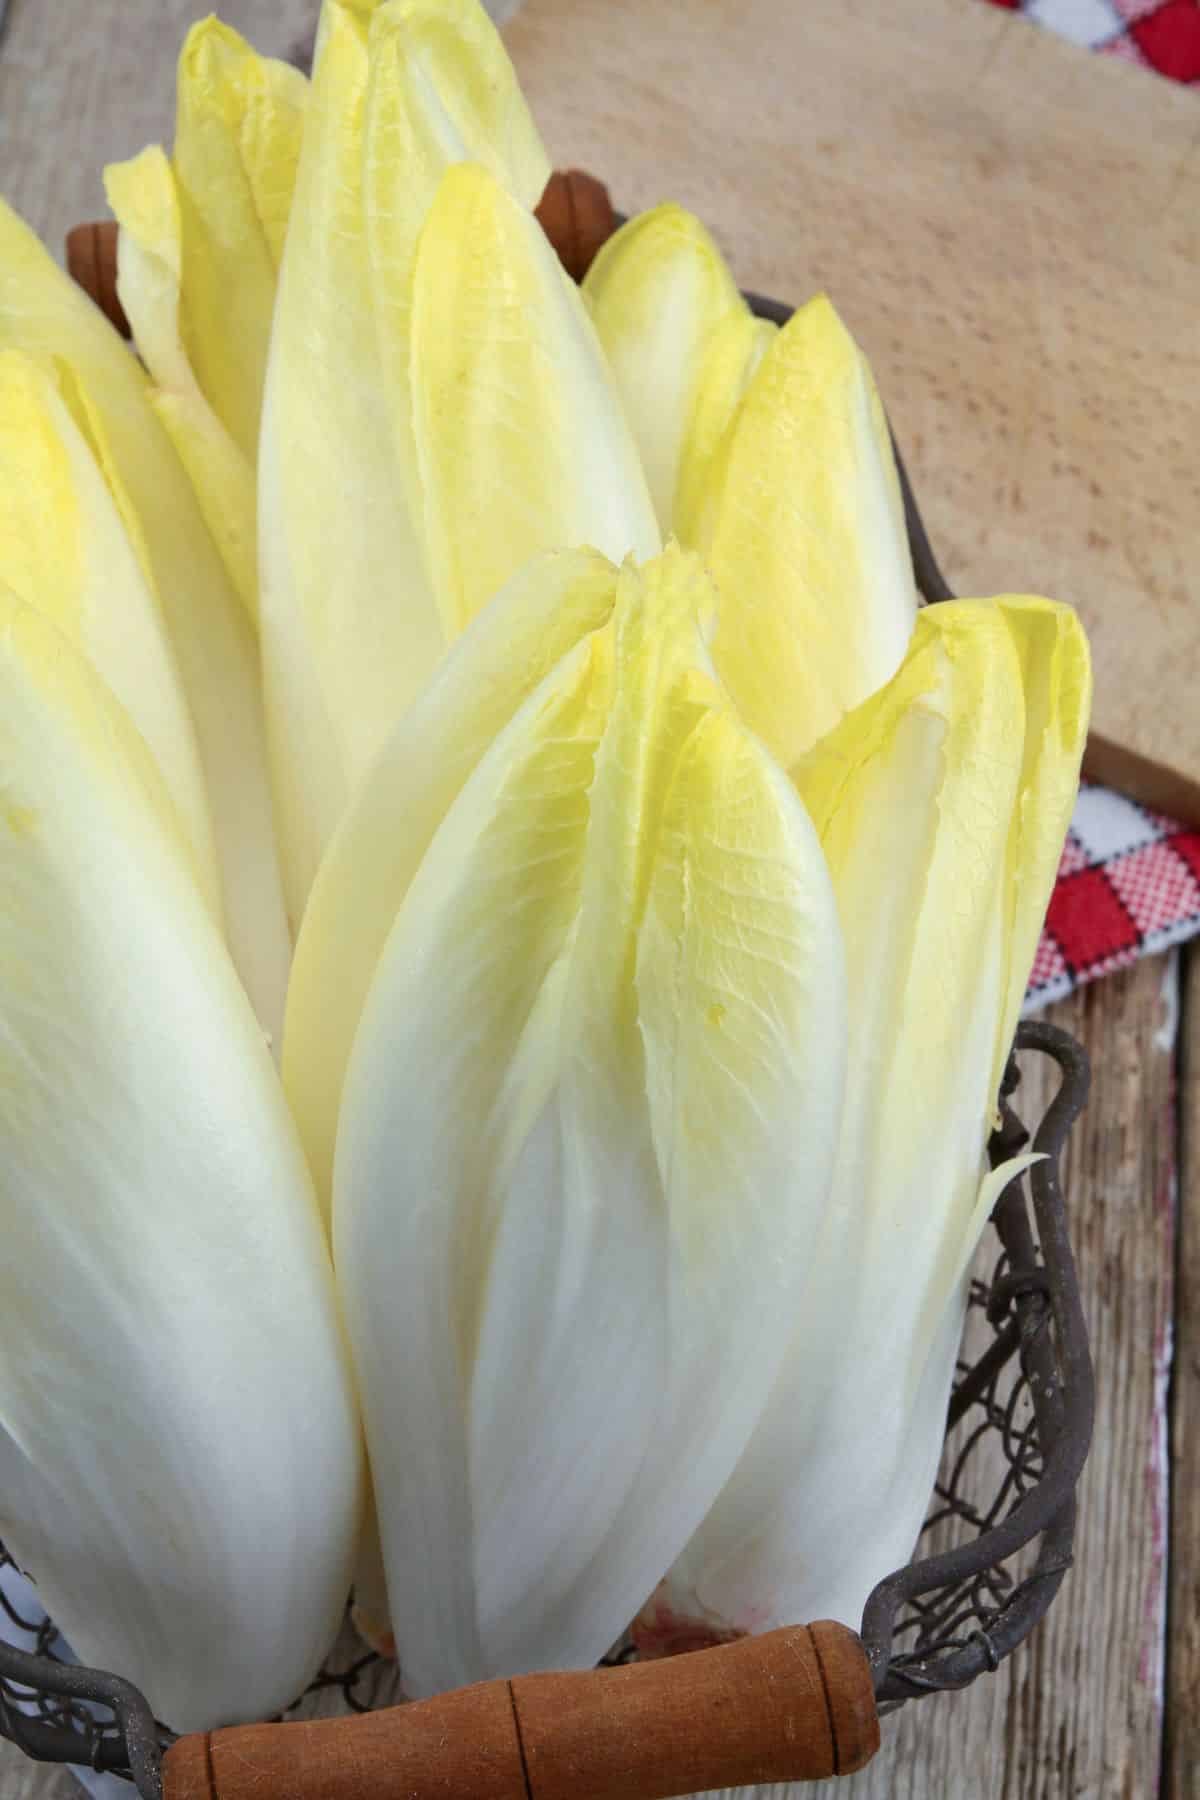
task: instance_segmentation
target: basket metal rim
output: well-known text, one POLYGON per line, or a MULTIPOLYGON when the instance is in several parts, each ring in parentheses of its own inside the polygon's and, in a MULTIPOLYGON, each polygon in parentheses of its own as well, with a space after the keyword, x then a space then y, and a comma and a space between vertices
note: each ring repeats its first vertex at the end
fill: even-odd
MULTIPOLYGON (((866 1602, 861 1630, 880 1706, 894 1706, 927 1693, 963 1688, 1011 1654, 1046 1613, 1071 1565, 1076 1512, 1076 1489, 1091 1443, 1095 1409, 1094 1376, 1073 1254, 1067 1230, 1060 1161, 1071 1127, 1086 1102, 1091 1073, 1085 1050, 1069 1033, 1042 1020, 1029 1020, 1019 1026, 1001 1100, 1001 1122, 989 1145, 993 1167, 1013 1156, 1028 1139, 1011 1105, 1018 1051, 1031 1050, 1051 1056, 1062 1072, 1059 1088, 1034 1136, 1032 1148, 1044 1158, 1005 1188, 991 1218, 1009 1258, 1012 1314, 1004 1361, 1018 1355, 1028 1377, 1043 1467, 1037 1483, 1000 1522, 966 1544, 937 1556, 912 1561, 880 1582, 866 1602), (1038 1562, 994 1620, 961 1645, 926 1660, 893 1657, 894 1629, 900 1606, 924 1593, 955 1584, 1004 1561, 1040 1537, 1038 1562), (1023 1193, 1029 1181, 1041 1260, 1023 1193)), ((948 1431, 970 1402, 961 1384, 951 1399, 948 1431)))

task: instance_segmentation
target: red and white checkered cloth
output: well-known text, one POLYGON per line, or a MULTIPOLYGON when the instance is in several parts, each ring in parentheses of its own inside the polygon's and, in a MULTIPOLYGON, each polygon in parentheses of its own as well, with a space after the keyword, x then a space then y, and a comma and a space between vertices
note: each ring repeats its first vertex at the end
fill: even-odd
POLYGON ((1139 63, 1183 84, 1200 84, 1200 0, 992 0, 993 4, 1022 12, 1035 22, 1080 45, 1139 63))
MULTIPOLYGON (((1085 784, 1080 794, 1030 981, 1026 1003, 1027 1012, 1060 998, 1077 985, 1200 934, 1200 834, 1107 790, 1085 784)), ((1032 21, 1080 45, 1139 63, 1181 83, 1200 85, 1200 0, 992 0, 992 4, 1022 12, 1032 21)))
POLYGON ((1026 1012, 1065 996, 1074 986, 1128 965, 1141 956, 1164 950, 1200 932, 1200 833, 1102 787, 1082 785, 1027 991, 1026 1012))

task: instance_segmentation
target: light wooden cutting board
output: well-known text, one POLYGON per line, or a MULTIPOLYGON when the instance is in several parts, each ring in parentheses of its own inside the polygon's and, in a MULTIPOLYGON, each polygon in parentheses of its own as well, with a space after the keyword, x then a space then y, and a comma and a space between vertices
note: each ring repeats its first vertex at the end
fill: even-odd
POLYGON ((1114 59, 1084 52, 977 0, 526 0, 505 36, 555 164, 583 166, 604 177, 622 211, 676 198, 713 228, 742 285, 794 303, 825 287, 869 353, 936 547, 951 584, 962 595, 1035 590, 1076 604, 1091 634, 1097 681, 1089 772, 1200 822, 1200 96, 1114 59))

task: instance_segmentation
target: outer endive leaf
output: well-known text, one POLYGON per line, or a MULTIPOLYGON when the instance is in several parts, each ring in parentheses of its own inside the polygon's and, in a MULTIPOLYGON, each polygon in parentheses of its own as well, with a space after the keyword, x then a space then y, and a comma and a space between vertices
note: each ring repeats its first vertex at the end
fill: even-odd
MULTIPOLYGON (((995 1197, 1017 1168, 984 1178, 984 1150, 995 1100, 996 1040, 1009 1003, 1013 831, 1020 831, 1026 726, 1025 680, 1003 606, 963 601, 922 612, 907 659, 894 679, 809 753, 795 774, 827 857, 846 945, 849 1001, 848 1080, 833 1201, 812 1258, 795 1338, 765 1416, 732 1480, 675 1568, 643 1624, 650 1644, 690 1618, 727 1630, 760 1630, 796 1618, 835 1617, 857 1627, 870 1588, 911 1554, 936 1471, 962 1319, 964 1271, 995 1197)), ((1024 865, 1029 880, 1050 883, 1053 870, 1024 865)))
POLYGON ((348 798, 398 717, 439 661, 447 640, 425 580, 421 542, 407 503, 412 488, 378 347, 363 211, 363 116, 367 79, 366 19, 359 10, 327 0, 282 273, 267 382, 259 476, 260 607, 265 695, 289 909, 298 925, 313 876, 348 798))
POLYGON ((468 160, 484 166, 528 209, 536 205, 550 174, 549 161, 496 28, 476 0, 390 0, 371 16, 370 71, 364 133, 364 191, 374 300, 379 313, 381 353, 398 397, 408 396, 411 269, 421 228, 446 169, 468 160))
POLYGON ((288 65, 260 57, 231 29, 211 17, 191 29, 178 67, 176 136, 173 162, 157 146, 106 170, 106 191, 121 226, 118 289, 141 354, 161 391, 159 414, 196 489, 205 519, 251 617, 257 617, 254 464, 277 276, 298 160, 309 87, 304 77, 288 65))
POLYGON ((414 180, 425 188, 427 203, 448 164, 470 160, 486 167, 529 210, 539 201, 550 174, 549 159, 497 29, 479 0, 389 0, 372 19, 372 53, 382 57, 387 44, 400 54, 393 74, 404 99, 403 131, 414 180))
POLYGON ((74 372, 82 402, 95 421, 90 434, 108 481, 127 496, 169 634, 195 728, 207 788, 221 870, 224 917, 231 953, 266 1031, 279 1034, 290 949, 276 863, 258 684, 258 659, 253 633, 203 521, 186 475, 147 402, 148 383, 142 370, 102 314, 65 275, 15 213, 0 201, 0 349, 11 347, 64 359, 74 372))
MULTIPOLYGON (((369 74, 363 129, 363 201, 368 260, 382 371, 387 383, 400 472, 412 516, 420 521, 424 511, 411 425, 412 274, 420 232, 443 175, 452 164, 473 160, 489 170, 522 205, 533 208, 549 177, 549 162, 497 31, 477 0, 393 0, 372 13, 369 36, 369 74)), ((459 624, 443 607, 442 626, 451 638, 459 624)))
POLYGON ((256 626, 258 615, 258 590, 256 526, 257 499, 255 477, 199 392, 157 390, 149 395, 150 404, 171 441, 192 485, 205 523, 219 551, 230 580, 256 626))
POLYGON ((255 485, 253 463, 232 438, 197 383, 183 338, 181 226, 175 177, 165 154, 155 145, 127 163, 111 165, 105 170, 106 197, 121 226, 118 248, 118 290, 140 352, 158 386, 150 398, 192 482, 202 513, 234 584, 252 619, 258 614, 255 538, 255 485))
POLYGON ((63 632, 102 678, 140 732, 162 772, 191 851, 194 872, 216 920, 220 920, 220 887, 208 805, 193 729, 159 610, 101 472, 60 388, 53 366, 12 350, 0 352, 0 581, 63 632))
POLYGON ((660 538, 638 456, 587 311, 535 218, 479 166, 462 164, 446 173, 422 231, 414 277, 412 337, 413 425, 425 503, 425 527, 431 569, 444 615, 460 630, 517 569, 541 550, 588 545, 619 561, 628 551, 643 559, 659 549, 660 538))
POLYGON ((416 870, 449 807, 478 761, 519 707, 564 655, 608 617, 615 597, 617 570, 593 551, 555 552, 523 569, 480 613, 396 727, 358 789, 321 866, 307 906, 290 977, 282 1072, 322 1202, 328 1208, 343 1081, 360 1015, 381 952, 416 870))
POLYGON ((710 673, 699 619, 716 601, 697 564, 673 551, 643 571, 623 570, 615 619, 569 652, 499 735, 454 802, 409 889, 373 980, 348 1072, 335 1166, 334 1243, 366 1418, 394 1624, 407 1686, 420 1693, 486 1674, 594 1661, 699 1520, 751 1432, 789 1333, 792 1304, 829 1181, 842 1076, 842 959, 827 876, 809 823, 790 786, 732 711, 710 673))
POLYGON ((748 309, 731 312, 715 329, 707 341, 681 453, 675 501, 674 528, 682 541, 691 544, 695 536, 711 469, 747 390, 780 329, 772 322, 756 318, 748 309))
POLYGON ((774 327, 753 319, 712 239, 699 220, 677 205, 664 204, 625 223, 600 250, 582 287, 636 441, 662 532, 684 532, 677 501, 684 462, 708 461, 741 393, 729 393, 730 342, 744 347, 739 362, 744 369, 747 348, 768 342, 774 327), (713 387, 729 395, 727 408, 714 437, 713 416, 718 410, 713 387), (723 380, 710 382, 707 362, 717 343, 723 380), (689 442, 698 410, 702 410, 703 447, 689 442))
POLYGON ((264 663, 292 913, 299 919, 317 865, 345 803, 400 713, 422 685, 465 620, 426 577, 425 503, 411 419, 412 279, 418 238, 441 177, 451 163, 471 156, 491 168, 523 204, 532 205, 544 186, 549 166, 495 29, 477 4, 398 0, 381 7, 328 2, 323 13, 297 209, 281 289, 263 462, 262 572, 271 590, 264 663))
MULTIPOLYGON (((577 899, 589 787, 602 724, 612 655, 607 637, 585 639, 537 692, 476 771, 427 854, 391 938, 359 1031, 340 1130, 334 1221, 335 1261, 364 1413, 393 1620, 409 1691, 426 1692, 472 1680, 484 1670, 474 1575, 473 1513, 467 1414, 479 1308, 476 1292, 496 1229, 504 1131, 498 1103, 506 1074, 491 1017, 508 1013, 518 1036, 565 945, 577 899), (381 1182, 386 1113, 404 1118, 405 1156, 381 1182), (431 955, 440 960, 449 1032, 436 1031, 428 1006, 431 955), (471 1107, 472 1129, 445 1137, 446 1108, 471 1107), (389 1020, 413 1028, 403 1042, 383 1043, 389 1020), (419 1364, 399 1383, 395 1374, 414 1353, 419 1364), (503 933, 497 931, 499 903, 509 908, 503 933), (466 1014, 492 1001, 466 1030, 466 1014), (512 905, 517 880, 524 903, 512 905)), ((530 1212, 526 1228, 536 1246, 542 1221, 530 1212)), ((556 1193, 551 1160, 543 1190, 549 1204, 556 1193)))
POLYGON ((314 49, 313 69, 319 64, 332 31, 337 21, 336 15, 340 14, 343 22, 347 19, 354 20, 364 43, 372 20, 386 0, 322 0, 314 49))
POLYGON ((141 740, 85 662, 47 621, 9 596, 0 596, 0 733, 6 746, 0 824, 0 1215, 8 1251, 0 1271, 0 1532, 80 1655, 137 1683, 159 1717, 181 1731, 270 1714, 302 1689, 330 1642, 344 1602, 361 1498, 359 1440, 329 1266, 304 1161, 261 1035, 168 822, 173 808, 141 740))
POLYGON ((181 214, 183 329, 188 355, 200 388, 250 464, 257 454, 259 423, 276 286, 297 171, 308 100, 308 81, 289 64, 259 56, 234 30, 212 17, 195 24, 186 38, 178 64, 176 129, 173 158, 181 214))
POLYGON ((1087 638, 1073 608, 1032 596, 1005 596, 997 602, 1005 616, 1021 661, 1026 703, 1025 755, 1022 772, 1020 808, 1010 843, 1010 901, 1008 998, 997 1047, 997 1084, 1014 1035, 1078 789, 1079 773, 1086 741, 1092 694, 1092 674, 1087 638))
POLYGON ((182 233, 177 186, 171 164, 162 148, 155 144, 128 161, 108 165, 104 171, 105 195, 119 224, 118 257, 119 294, 132 328, 139 354, 160 386, 179 391, 199 391, 183 340, 181 316, 182 233))
POLYGON ((901 663, 915 617, 916 599, 896 471, 883 411, 866 361, 824 296, 801 308, 770 342, 684 527, 687 541, 703 554, 722 593, 732 596, 722 608, 714 648, 715 665, 747 719, 788 766, 853 707, 881 686, 901 663))

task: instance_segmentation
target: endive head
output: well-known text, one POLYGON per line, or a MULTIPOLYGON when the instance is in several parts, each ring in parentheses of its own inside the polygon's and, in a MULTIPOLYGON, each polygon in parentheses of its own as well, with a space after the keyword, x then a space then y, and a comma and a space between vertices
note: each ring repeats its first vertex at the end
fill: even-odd
POLYGON ((536 220, 482 169, 466 163, 451 170, 441 183, 420 238, 413 288, 413 416, 432 574, 449 629, 459 631, 487 599, 535 553, 587 545, 615 559, 652 556, 660 542, 641 467, 595 333, 575 289, 536 220))
POLYGON ((182 388, 187 372, 247 461, 255 456, 275 290, 293 192, 308 99, 308 81, 290 65, 260 56, 231 28, 211 17, 191 27, 178 62, 175 141, 170 158, 157 146, 105 171, 108 196, 121 226, 120 294, 139 346, 158 385, 182 388))
POLYGON ((909 1557, 925 1513, 944 1439, 946 1406, 962 1329, 963 1277, 997 1195, 1028 1158, 986 1175, 984 1154, 1000 1078, 1071 811, 1085 735, 1090 687, 1086 641, 1071 609, 1037 598, 943 604, 922 612, 901 670, 802 759, 794 773, 830 868, 846 950, 849 1049, 845 1103, 831 1205, 816 1236, 794 1336, 771 1399, 736 1472, 642 1620, 649 1647, 682 1621, 723 1631, 766 1628, 800 1617, 836 1617, 857 1628, 870 1589, 909 1557))
POLYGON ((645 568, 623 567, 613 604, 532 692, 475 766, 438 828, 394 920, 357 1030, 340 1118, 334 1181, 335 1248, 364 1405, 400 1660, 418 1692, 504 1670, 594 1661, 698 1523, 752 1430, 791 1326, 791 1305, 829 1184, 843 1074, 842 967, 832 896, 810 824, 788 781, 734 711, 713 675, 703 631, 716 599, 699 562, 673 548, 645 568))
POLYGON ((752 315, 709 233, 697 218, 680 207, 669 203, 626 222, 599 252, 582 287, 637 440, 662 530, 687 537, 705 471, 777 327, 752 315))
POLYGON ((891 683, 848 717, 796 765, 793 778, 819 833, 838 897, 843 929, 859 946, 849 961, 851 985, 872 1008, 890 990, 896 1003, 890 1021, 877 1020, 879 1035, 909 1056, 914 1088, 918 1067, 930 1072, 921 1089, 933 1123, 943 1091, 960 1094, 967 1074, 977 1069, 977 1098, 966 1111, 980 1133, 990 1122, 1074 802, 1090 710, 1091 676, 1086 637, 1072 608, 1033 596, 946 602, 921 611, 908 655, 891 683), (964 1059, 963 1031, 978 1026, 978 1058, 964 1059), (881 862, 893 872, 886 885, 874 891, 881 862))
POLYGON ((408 196, 403 218, 392 223, 412 239, 448 165, 471 161, 487 169, 527 209, 540 199, 550 174, 548 157, 495 26, 477 0, 387 0, 382 6, 361 8, 370 18, 371 75, 367 125, 368 185, 379 195, 385 182, 395 192, 397 161, 404 170, 408 196))
POLYGON ((910 1386, 921 1377, 921 1351, 945 1313, 983 1227, 996 1189, 979 1185, 983 1155, 1073 803, 1087 728, 1091 683, 1086 639, 1073 609, 1031 596, 944 603, 921 611, 908 656, 893 680, 804 757, 793 772, 829 865, 846 942, 854 1075, 848 1086, 840 1179, 859 1194, 867 1225, 882 1245, 909 1208, 904 1230, 913 1269, 914 1318, 925 1322, 913 1342, 910 1386))
POLYGON ((155 593, 136 516, 114 466, 101 419, 67 364, 10 350, 0 352, 0 582, 53 624, 84 655, 128 712, 160 769, 190 848, 197 879, 216 918, 221 916, 220 882, 208 802, 193 726, 155 593))
POLYGON ((153 377, 155 406, 191 478, 206 519, 250 616, 257 612, 257 579, 254 564, 254 464, 277 277, 295 180, 308 95, 308 81, 289 65, 258 56, 233 29, 210 17, 188 32, 178 63, 176 129, 172 156, 155 146, 105 171, 106 195, 120 224, 118 290, 141 355, 153 377))
POLYGON ((358 1430, 328 1262, 302 1154, 257 1023, 195 882, 195 857, 154 757, 110 691, 62 630, 0 586, 0 741, 5 749, 0 814, 0 1226, 8 1251, 0 1267, 0 1536, 36 1579, 43 1599, 81 1657, 137 1683, 159 1717, 182 1731, 266 1715, 295 1697, 324 1655, 344 1607, 361 1497, 358 1430))
POLYGON ((323 22, 275 320, 262 439, 259 530, 265 688, 291 910, 298 924, 314 874, 351 792, 454 638, 501 586, 536 554, 588 545, 611 557, 654 554, 660 540, 635 447, 586 311, 531 214, 548 166, 495 30, 475 4, 352 6, 329 0, 323 22))
MULTIPOLYGON (((105 171, 107 193, 120 224, 120 294, 141 352, 160 387, 177 392, 193 383, 247 461, 255 457, 271 320, 308 106, 309 82, 291 65, 260 55, 232 28, 211 15, 190 29, 178 60, 175 137, 170 158, 157 146, 105 171)), ((369 182, 386 183, 389 201, 402 191, 406 203, 387 225, 408 237, 409 252, 440 177, 451 161, 480 160, 532 207, 546 183, 549 166, 495 30, 480 6, 394 2, 327 7, 318 52, 347 27, 372 38, 371 127, 363 135, 369 182)))
MULTIPOLYGON (((15 213, 0 200, 0 351, 14 350, 57 366, 59 389, 72 392, 72 415, 86 437, 134 556, 113 552, 114 577, 137 566, 157 600, 199 750, 219 867, 222 909, 231 951, 265 1029, 274 1037, 279 1032, 289 947, 276 861, 258 687, 258 656, 251 629, 193 489, 152 406, 153 384, 108 321, 58 265, 15 213)), ((96 604, 93 623, 115 655, 114 691, 121 695, 139 659, 128 660, 102 605, 103 565, 83 571, 96 604)), ((50 543, 47 574, 37 577, 49 593, 58 581, 62 547, 50 543)), ((98 528, 105 510, 89 508, 88 531, 98 528)), ((12 503, 28 506, 31 498, 17 493, 12 503)), ((120 601, 112 618, 125 616, 120 601)))
POLYGON ((800 309, 772 339, 699 487, 694 510, 679 526, 685 538, 705 556, 719 587, 737 593, 739 604, 721 614, 713 650, 715 664, 746 716, 782 760, 791 762, 892 675, 904 655, 916 615, 916 596, 899 487, 888 428, 868 364, 828 300, 821 295, 800 309))
POLYGON ((604 247, 584 285, 649 474, 661 524, 703 555, 724 598, 713 652, 717 669, 748 721, 788 764, 895 673, 915 619, 916 600, 899 487, 887 424, 867 361, 824 296, 801 308, 781 330, 752 317, 704 226, 677 206, 662 206, 630 222, 604 247))
POLYGON ((478 614, 394 729, 357 790, 324 858, 305 911, 289 982, 282 1071, 324 1208, 328 1211, 343 1081, 361 1014, 384 944, 422 859, 455 798, 491 744, 564 656, 611 617, 618 581, 617 568, 595 551, 558 551, 533 560, 478 614))
POLYGON ((1088 640, 1073 609, 1031 596, 1005 596, 999 602, 1021 663, 1026 716, 1019 814, 1010 837, 1007 879, 1009 926, 1005 1016, 1000 1032, 1000 1052, 1007 1056, 1028 983, 1076 795, 1091 709, 1093 684, 1088 640))

